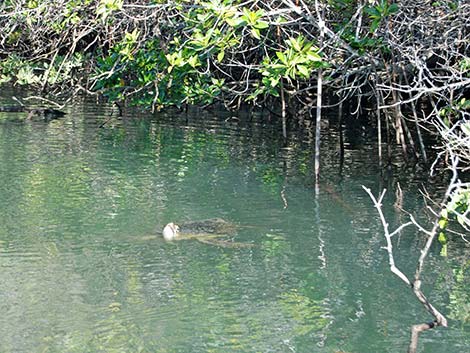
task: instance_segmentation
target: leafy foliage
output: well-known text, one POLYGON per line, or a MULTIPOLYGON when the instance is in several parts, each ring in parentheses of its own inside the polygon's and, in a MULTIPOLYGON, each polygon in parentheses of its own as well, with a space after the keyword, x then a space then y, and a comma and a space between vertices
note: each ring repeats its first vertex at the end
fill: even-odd
POLYGON ((369 17, 371 21, 370 32, 375 33, 378 28, 380 23, 387 17, 397 12, 399 8, 396 3, 390 3, 386 0, 381 0, 374 6, 369 6, 364 9, 365 12, 369 17))
POLYGON ((440 231, 438 239, 443 247, 441 254, 445 256, 447 255, 447 250, 448 236, 446 230, 449 226, 449 223, 456 220, 458 224, 465 229, 470 229, 470 222, 468 216, 469 211, 470 213, 470 188, 457 190, 452 196, 450 200, 442 211, 441 213, 441 217, 439 221, 440 231))
POLYGON ((331 0, 302 2, 297 5, 292 2, 220 0, 125 2, 121 0, 29 0, 24 2, 3 1, 0 5, 2 31, 0 35, 0 80, 39 86, 48 91, 55 89, 63 94, 65 89, 97 91, 113 101, 121 101, 154 109, 191 104, 208 105, 221 101, 227 108, 235 109, 246 103, 278 112, 281 94, 291 116, 300 118, 311 111, 319 69, 323 69, 322 85, 335 96, 324 105, 333 105, 340 98, 366 99, 368 103, 395 107, 410 98, 416 108, 419 98, 429 96, 425 91, 432 86, 446 92, 429 92, 436 100, 444 115, 453 123, 468 113, 468 104, 461 101, 468 96, 467 83, 469 62, 457 39, 468 10, 445 2, 427 5, 379 0, 363 3, 351 0, 331 0), (417 79, 430 83, 405 89, 417 76, 417 72, 426 75, 417 79), (445 31, 445 42, 437 48, 432 43, 438 42, 445 31), (435 60, 445 61, 434 71, 435 60))
POLYGON ((309 79, 313 71, 318 68, 326 66, 324 62, 323 64, 318 48, 314 46, 313 42, 308 41, 302 36, 295 38, 290 38, 284 42, 287 49, 283 51, 276 51, 274 58, 267 56, 263 59, 262 66, 259 72, 263 75, 262 83, 258 89, 249 98, 253 99, 262 94, 270 94, 277 97, 281 79, 293 80, 300 79, 309 79))
POLYGON ((470 322, 470 297, 469 293, 470 285, 469 279, 470 281, 470 264, 468 261, 460 267, 453 270, 453 274, 454 284, 451 291, 449 295, 449 307, 450 311, 449 316, 454 319, 460 321, 464 325, 468 325, 470 322))

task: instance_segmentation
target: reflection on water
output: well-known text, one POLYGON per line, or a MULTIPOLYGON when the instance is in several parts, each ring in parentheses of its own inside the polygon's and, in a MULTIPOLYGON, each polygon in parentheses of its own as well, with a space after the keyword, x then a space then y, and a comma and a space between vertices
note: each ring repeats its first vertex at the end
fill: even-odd
MULTIPOLYGON (((347 150, 341 174, 335 127, 325 130, 321 194, 316 199, 312 187, 312 136, 307 132, 292 138, 288 146, 284 146, 276 129, 258 119, 236 119, 225 113, 158 114, 153 117, 110 118, 111 107, 86 104, 71 108, 65 118, 47 123, 23 120, 23 116, 0 118, 0 225, 0 352, 396 352, 406 350, 409 325, 426 320, 425 313, 400 283, 390 275, 382 248, 383 242, 375 213, 360 184, 376 187, 394 186, 381 184, 372 146, 347 150), (218 216, 238 224, 238 232, 226 240, 255 245, 251 247, 223 248, 189 240, 166 244, 158 235, 166 222, 204 219, 218 216)), ((459 346, 448 331, 428 334, 422 346, 437 352, 459 352, 459 346)), ((408 255, 415 252, 416 234, 404 234, 401 240, 405 254, 400 263, 412 270, 416 260, 408 255)), ((395 222, 401 221, 391 207, 387 212, 395 222)), ((418 209, 421 204, 412 198, 409 206, 418 209)), ((410 183, 407 191, 417 188, 410 183)), ((432 261, 443 262, 437 255, 432 261)), ((457 339, 468 341, 468 335, 457 339)))

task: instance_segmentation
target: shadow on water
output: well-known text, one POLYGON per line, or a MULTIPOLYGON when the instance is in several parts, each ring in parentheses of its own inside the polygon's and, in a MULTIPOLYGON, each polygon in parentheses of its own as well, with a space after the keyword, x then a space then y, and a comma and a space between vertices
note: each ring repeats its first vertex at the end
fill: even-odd
MULTIPOLYGON (((336 126, 325 126, 323 134, 321 193, 315 198, 312 182, 313 140, 308 128, 292 136, 284 146, 278 127, 259 116, 247 118, 223 112, 158 113, 151 116, 130 111, 124 117, 111 119, 112 107, 87 101, 68 108, 66 117, 46 123, 25 121, 0 113, 0 311, 0 351, 7 352, 397 352, 406 350, 409 326, 427 316, 402 284, 388 272, 378 219, 366 194, 361 189, 362 183, 377 191, 384 187, 391 188, 385 207, 392 224, 400 224, 402 215, 393 207, 395 186, 398 180, 406 195, 403 207, 411 212, 420 213, 424 207, 417 191, 420 181, 405 175, 381 177, 374 146, 345 138, 344 162, 341 166, 336 126), (167 244, 159 235, 162 225, 174 220, 198 220, 220 216, 240 226, 231 239, 254 247, 226 248, 189 240, 167 244)), ((426 335, 422 346, 435 352, 460 352, 463 342, 469 343, 468 333, 447 330, 426 335)), ((451 260, 439 257, 437 247, 431 259, 430 292, 441 307, 450 307, 437 268, 452 270, 451 260)), ((416 259, 416 248, 423 240, 413 232, 403 233, 399 238, 400 264, 412 272, 416 259)))

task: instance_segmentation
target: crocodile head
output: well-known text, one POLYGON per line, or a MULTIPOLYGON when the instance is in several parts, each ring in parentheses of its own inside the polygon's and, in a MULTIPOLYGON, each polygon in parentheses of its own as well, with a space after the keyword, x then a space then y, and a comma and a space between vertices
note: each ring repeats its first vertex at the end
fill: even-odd
POLYGON ((169 241, 174 240, 177 236, 179 232, 179 226, 171 222, 172 223, 168 223, 163 229, 162 233, 165 240, 169 241))

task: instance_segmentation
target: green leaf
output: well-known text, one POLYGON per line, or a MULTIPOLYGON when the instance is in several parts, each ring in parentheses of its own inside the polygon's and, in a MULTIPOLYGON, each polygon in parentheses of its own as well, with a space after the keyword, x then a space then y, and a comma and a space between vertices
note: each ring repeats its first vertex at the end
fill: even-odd
POLYGON ((308 68, 306 66, 302 65, 298 65, 297 68, 297 69, 300 73, 300 74, 306 78, 308 78, 310 76, 310 72, 308 68))
POLYGON ((217 56, 217 58, 218 62, 222 62, 224 58, 225 54, 225 50, 224 52, 223 50, 219 52, 217 56))
POLYGON ((280 79, 280 77, 270 77, 269 81, 269 85, 273 88, 278 86, 280 79))
POLYGON ((441 218, 438 223, 440 228, 443 229, 445 229, 448 223, 448 220, 444 218, 441 218))
POLYGON ((222 87, 225 81, 226 80, 222 79, 211 78, 211 82, 216 86, 218 87, 222 87))
POLYGON ((198 56, 196 55, 194 55, 190 57, 187 62, 191 67, 195 68, 200 65, 198 56))
POLYGON ((176 61, 176 57, 174 53, 172 54, 166 54, 165 57, 170 65, 174 65, 175 61, 176 61))
POLYGON ((446 233, 440 232, 438 236, 438 241, 443 245, 445 245, 447 242, 447 238, 445 234, 446 233))
POLYGON ((257 24, 254 24, 254 27, 258 29, 265 29, 269 27, 269 23, 265 21, 260 20, 255 23, 257 24))
POLYGON ((293 79, 297 78, 296 77, 296 73, 293 67, 289 67, 286 71, 286 76, 288 76, 292 78, 293 79))
POLYGON ((441 252, 440 250, 440 255, 444 257, 447 257, 447 244, 444 244, 442 247, 441 252))
POLYGON ((307 59, 314 62, 317 61, 321 61, 322 59, 320 55, 316 52, 312 51, 309 51, 307 55, 307 59))
POLYGON ((293 38, 289 38, 289 41, 291 45, 296 51, 300 52, 301 50, 301 41, 303 41, 299 38, 295 39, 293 38))
POLYGON ((370 32, 372 33, 376 31, 379 26, 380 22, 380 19, 376 19, 372 21, 371 26, 370 32))
POLYGON ((242 24, 246 24, 246 21, 243 19, 239 17, 234 17, 236 18, 226 18, 225 20, 228 25, 232 27, 237 27, 241 25, 242 24))
POLYGON ((288 64, 287 61, 285 54, 282 52, 276 52, 276 55, 282 63, 286 65, 288 64))
POLYGON ((381 17, 381 13, 374 7, 368 7, 363 10, 368 14, 371 19, 380 19, 381 17))
POLYGON ((391 14, 397 12, 399 8, 397 4, 395 3, 394 3, 390 5, 388 9, 388 13, 391 14))
POLYGON ((256 20, 256 15, 255 13, 250 11, 248 8, 244 7, 242 11, 243 11, 243 13, 242 17, 248 24, 253 25, 253 24, 256 20))
POLYGON ((261 39, 260 31, 256 28, 252 28, 251 30, 251 34, 257 39, 261 39))
POLYGON ((202 13, 199 14, 198 13, 196 17, 197 19, 200 23, 205 23, 211 16, 211 14, 209 13, 200 14, 202 13))

